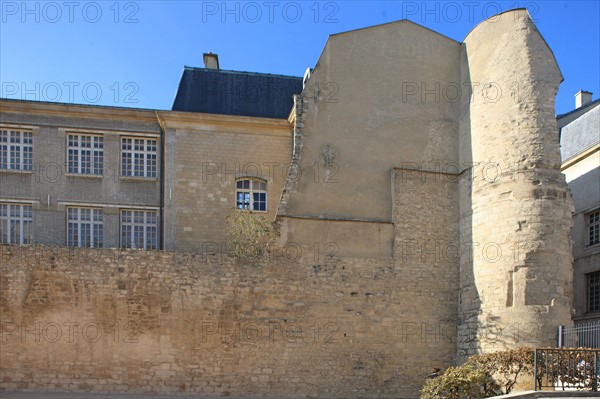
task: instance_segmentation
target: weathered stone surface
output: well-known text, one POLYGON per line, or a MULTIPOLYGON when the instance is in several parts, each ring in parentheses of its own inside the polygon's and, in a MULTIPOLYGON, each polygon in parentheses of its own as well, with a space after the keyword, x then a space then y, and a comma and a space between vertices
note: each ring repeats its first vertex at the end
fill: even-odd
POLYGON ((195 393, 206 396, 215 395, 284 397, 414 397, 432 366, 440 367, 452 360, 455 337, 454 323, 449 319, 425 325, 430 310, 416 306, 423 301, 434 304, 445 298, 440 294, 431 295, 427 287, 406 286, 407 272, 399 273, 388 260, 312 258, 297 262, 279 259, 257 264, 241 264, 228 257, 145 251, 89 250, 61 248, 1 246, 1 286, 0 307, 2 327, 1 389, 109 392, 195 393))
POLYGON ((462 98, 460 125, 461 163, 474 165, 462 178, 460 186, 461 226, 461 241, 472 242, 476 250, 462 257, 458 335, 458 357, 462 358, 476 352, 499 350, 520 343, 545 346, 554 344, 557 325, 570 325, 571 307, 572 260, 570 237, 572 201, 560 169, 559 145, 554 110, 554 98, 562 77, 552 53, 527 14, 522 9, 503 14, 493 22, 484 22, 474 29, 464 41, 462 55, 462 83, 471 86, 472 98, 462 98), (478 326, 476 340, 472 340, 470 326, 478 326), (503 326, 504 335, 497 336, 498 326, 503 326))

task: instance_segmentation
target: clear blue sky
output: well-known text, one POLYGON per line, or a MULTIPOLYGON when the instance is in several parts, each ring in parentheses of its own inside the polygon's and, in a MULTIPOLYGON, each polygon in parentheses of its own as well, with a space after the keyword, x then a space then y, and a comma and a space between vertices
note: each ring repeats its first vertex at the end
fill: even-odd
POLYGON ((581 89, 593 91, 595 100, 600 93, 600 1, 456 1, 444 2, 408 1, 266 1, 246 2, 199 1, 79 1, 29 2, 0 0, 1 23, 0 36, 0 76, 2 97, 158 109, 170 109, 184 65, 202 67, 202 52, 219 53, 221 69, 302 76, 307 67, 314 66, 329 35, 406 18, 459 41, 478 23, 498 12, 517 7, 526 7, 555 54, 565 79, 557 96, 557 113, 569 112, 574 106, 574 94, 581 89))

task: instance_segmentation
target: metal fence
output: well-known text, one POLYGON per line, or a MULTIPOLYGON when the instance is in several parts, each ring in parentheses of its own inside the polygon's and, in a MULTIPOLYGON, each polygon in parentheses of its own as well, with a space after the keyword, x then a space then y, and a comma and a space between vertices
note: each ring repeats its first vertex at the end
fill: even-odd
POLYGON ((558 347, 583 348, 600 348, 600 320, 595 321, 578 323, 573 327, 569 327, 559 326, 558 337, 558 347))
POLYGON ((576 390, 584 390, 598 392, 598 384, 600 367, 599 363, 600 359, 600 350, 591 349, 579 349, 550 348, 546 349, 535 349, 534 356, 534 384, 535 390, 548 390, 546 389, 567 391, 576 390))

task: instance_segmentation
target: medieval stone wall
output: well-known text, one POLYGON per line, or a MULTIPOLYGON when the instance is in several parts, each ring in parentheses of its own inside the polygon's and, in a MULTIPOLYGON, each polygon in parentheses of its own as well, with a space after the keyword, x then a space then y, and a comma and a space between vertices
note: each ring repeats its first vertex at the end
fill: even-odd
POLYGON ((205 256, 163 252, 1 246, 1 388, 5 390, 194 393, 207 396, 214 395, 285 397, 370 397, 413 398, 432 367, 445 367, 455 352, 455 320, 442 317, 446 297, 432 296, 426 289, 418 293, 404 284, 424 279, 416 264, 399 271, 391 261, 366 259, 307 256, 299 262, 292 254, 275 253, 270 261, 258 264, 240 263, 224 255, 205 256))
POLYGON ((479 352, 495 351, 521 343, 546 346, 555 344, 556 326, 570 324, 571 310, 572 259, 570 237, 572 202, 564 177, 560 172, 559 142, 554 114, 554 98, 562 78, 551 51, 524 10, 515 10, 490 21, 485 21, 475 28, 464 41, 462 55, 462 82, 473 94, 462 99, 460 132, 461 150, 461 164, 468 165, 461 177, 460 192, 461 220, 461 241, 472 243, 473 251, 462 253, 458 347, 460 358, 479 352), (469 337, 473 326, 478 326, 477 341, 469 337), (514 323, 521 323, 520 329, 509 328, 514 323), (523 333, 531 339, 523 342, 523 333))

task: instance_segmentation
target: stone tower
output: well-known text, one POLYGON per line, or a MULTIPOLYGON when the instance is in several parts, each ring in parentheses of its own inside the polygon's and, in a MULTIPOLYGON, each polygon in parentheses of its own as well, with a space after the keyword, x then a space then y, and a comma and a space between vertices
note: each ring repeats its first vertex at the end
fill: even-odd
POLYGON ((459 360, 473 353, 494 351, 521 345, 548 346, 555 344, 557 326, 571 323, 570 289, 572 276, 570 237, 572 201, 560 169, 559 141, 554 114, 554 101, 562 76, 552 52, 538 31, 525 10, 513 10, 494 17, 478 25, 464 40, 461 53, 461 82, 463 88, 470 87, 471 93, 462 97, 459 136, 461 165, 472 165, 460 178, 460 234, 462 243, 469 243, 469 249, 461 252, 458 334, 457 351, 459 360))

